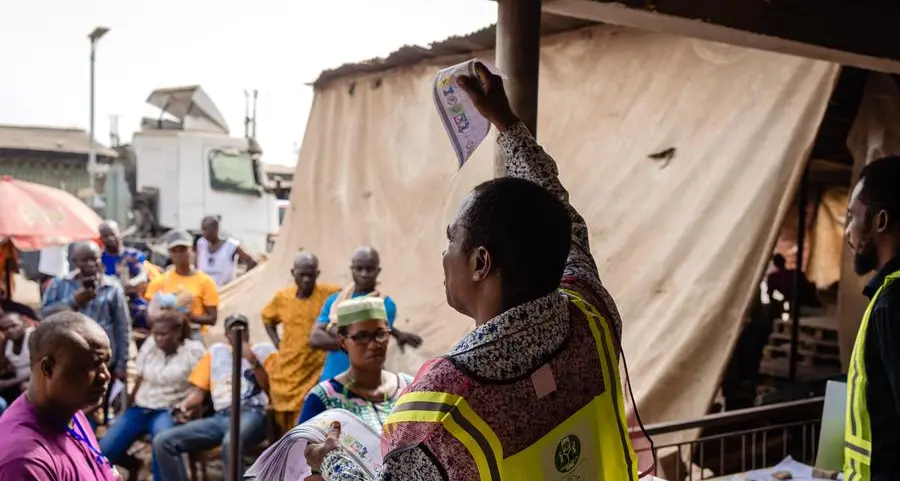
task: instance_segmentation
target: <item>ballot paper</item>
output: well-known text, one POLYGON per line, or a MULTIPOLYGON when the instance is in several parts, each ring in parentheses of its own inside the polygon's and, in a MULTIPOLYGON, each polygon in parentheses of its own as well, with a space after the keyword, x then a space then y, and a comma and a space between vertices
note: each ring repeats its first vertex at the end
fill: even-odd
POLYGON ((307 444, 324 442, 333 421, 341 422, 341 435, 339 439, 344 451, 353 462, 366 473, 369 478, 374 478, 375 473, 381 465, 380 440, 381 433, 375 430, 350 412, 342 409, 332 409, 322 413, 288 431, 283 437, 266 449, 246 472, 245 478, 260 481, 301 481, 311 475, 311 470, 306 461, 304 454, 307 444))
POLYGON ((458 76, 467 76, 477 79, 476 66, 480 64, 493 73, 501 75, 487 63, 476 58, 444 69, 438 72, 435 78, 433 95, 435 104, 443 125, 458 159, 460 169, 489 133, 491 123, 477 111, 470 98, 462 89, 457 82, 458 76))
POLYGON ((717 481, 772 481, 776 479, 772 476, 778 472, 783 472, 790 473, 791 479, 797 481, 818 479, 813 477, 813 467, 794 460, 791 456, 787 456, 784 460, 772 467, 751 471, 744 473, 725 476, 718 478, 713 478, 717 481))

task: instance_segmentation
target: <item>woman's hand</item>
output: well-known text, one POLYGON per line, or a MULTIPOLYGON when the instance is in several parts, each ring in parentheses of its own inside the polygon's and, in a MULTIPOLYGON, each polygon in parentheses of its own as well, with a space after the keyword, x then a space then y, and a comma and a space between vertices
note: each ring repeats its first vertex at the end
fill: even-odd
POLYGON ((320 444, 309 444, 305 451, 305 455, 307 462, 315 473, 320 470, 322 461, 326 455, 340 447, 339 438, 341 430, 341 424, 336 421, 331 424, 331 428, 325 442, 320 444))
POLYGON ((192 417, 191 410, 183 405, 179 405, 172 409, 172 417, 176 424, 182 424, 186 423, 190 421, 192 417))

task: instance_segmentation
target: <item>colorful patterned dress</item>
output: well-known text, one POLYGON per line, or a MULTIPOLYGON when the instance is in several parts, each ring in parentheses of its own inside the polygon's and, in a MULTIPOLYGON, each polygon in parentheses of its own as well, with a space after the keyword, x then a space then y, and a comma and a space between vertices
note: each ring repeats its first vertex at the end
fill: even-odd
POLYGON ((298 425, 327 410, 340 408, 351 412, 380 433, 384 423, 404 389, 412 382, 412 377, 403 373, 391 373, 397 377, 397 388, 382 401, 373 401, 359 396, 348 389, 345 385, 333 378, 322 382, 317 385, 309 392, 298 420, 298 425))

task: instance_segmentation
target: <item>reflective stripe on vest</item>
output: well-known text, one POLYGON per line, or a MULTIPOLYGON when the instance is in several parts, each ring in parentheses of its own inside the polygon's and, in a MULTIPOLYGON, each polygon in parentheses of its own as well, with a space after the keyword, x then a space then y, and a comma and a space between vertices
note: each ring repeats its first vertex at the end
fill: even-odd
POLYGON ((884 281, 870 301, 861 322, 851 356, 848 375, 847 403, 845 421, 845 435, 843 468, 845 481, 869 481, 871 477, 870 469, 871 461, 871 427, 867 407, 866 393, 867 379, 864 356, 865 352, 865 344, 870 316, 874 306, 880 295, 889 284, 900 277, 900 270, 887 276, 884 281))
POLYGON ((443 392, 409 392, 401 396, 384 425, 387 436, 396 429, 396 424, 406 422, 439 423, 467 449, 474 461, 481 481, 494 481, 527 479, 535 481, 569 479, 626 481, 638 479, 637 458, 630 441, 613 338, 603 317, 596 309, 573 292, 565 290, 570 299, 586 316, 596 345, 603 377, 608 388, 558 426, 527 448, 505 459, 499 438, 463 397, 443 392))

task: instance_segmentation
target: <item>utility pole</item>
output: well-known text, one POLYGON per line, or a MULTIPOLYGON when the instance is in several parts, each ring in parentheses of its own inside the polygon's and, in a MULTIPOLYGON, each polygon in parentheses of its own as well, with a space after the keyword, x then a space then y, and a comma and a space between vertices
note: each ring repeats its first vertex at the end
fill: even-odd
POLYGON ((110 146, 114 148, 121 146, 121 140, 119 134, 119 115, 110 115, 110 146))
POLYGON ((93 191, 93 207, 98 204, 97 193, 97 183, 96 181, 98 170, 94 141, 95 137, 95 62, 96 46, 98 42, 110 29, 106 27, 98 26, 89 34, 90 46, 90 89, 89 100, 90 104, 89 123, 89 141, 88 150, 89 154, 87 168, 91 190, 93 191))

